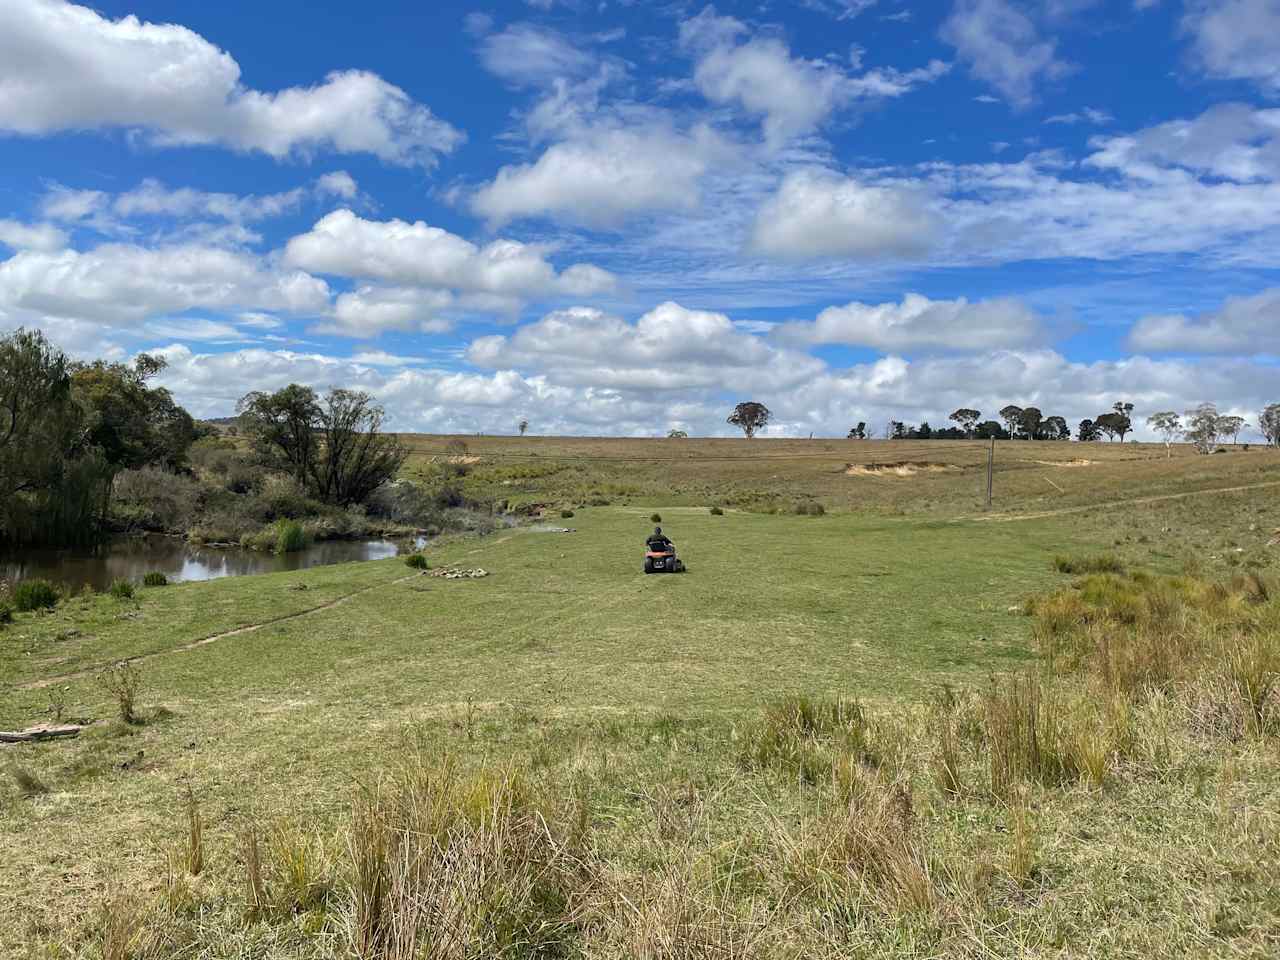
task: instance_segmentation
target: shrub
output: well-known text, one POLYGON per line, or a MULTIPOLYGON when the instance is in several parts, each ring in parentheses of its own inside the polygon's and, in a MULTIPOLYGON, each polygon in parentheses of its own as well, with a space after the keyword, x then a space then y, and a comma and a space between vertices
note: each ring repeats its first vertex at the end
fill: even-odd
POLYGON ((1076 557, 1060 555, 1055 557, 1053 563, 1058 572, 1069 574, 1124 573, 1124 566, 1121 560, 1113 554, 1101 554, 1092 556, 1076 557))
POLYGON ((141 681, 141 675, 138 669, 128 661, 122 661, 103 670, 98 677, 99 684, 115 699, 119 717, 125 723, 131 725, 136 724, 140 721, 136 711, 136 697, 141 681))
POLYGON ((156 571, 146 573, 142 582, 145 587, 157 587, 166 586, 168 583, 167 577, 164 573, 156 571))
POLYGON ((0 625, 11 623, 13 620, 13 605, 8 599, 0 598, 0 625))
POLYGON ((662 519, 661 515, 657 513, 653 513, 650 518, 650 521, 654 523, 661 523, 662 519))
POLYGON ((122 578, 116 578, 111 584, 108 591, 113 598, 120 600, 125 600, 132 599, 135 594, 135 589, 133 585, 129 580, 122 578))
POLYGON ((573 518, 575 515, 574 511, 570 509, 562 509, 560 512, 560 518, 565 519, 573 518))
POLYGON ((276 535, 274 551, 277 554, 284 554, 303 550, 307 544, 307 539, 305 531, 301 524, 295 521, 282 519, 276 522, 276 535))
POLYGON ((18 612, 28 612, 36 610, 53 608, 61 598, 59 592, 49 581, 41 579, 33 579, 20 582, 13 588, 13 605, 18 612))
POLYGON ((725 513, 722 508, 718 506, 712 506, 710 509, 710 515, 717 516, 721 516, 725 513))
POLYGON ((427 558, 422 553, 413 553, 404 558, 405 565, 413 569, 421 570, 425 570, 429 569, 427 558))

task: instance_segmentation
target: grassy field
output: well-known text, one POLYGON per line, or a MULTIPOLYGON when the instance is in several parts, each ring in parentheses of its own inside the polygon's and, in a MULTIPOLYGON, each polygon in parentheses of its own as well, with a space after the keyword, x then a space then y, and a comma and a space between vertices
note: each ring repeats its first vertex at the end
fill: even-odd
MULTIPOLYGON (((41 957, 402 957, 1273 956, 1280 947, 1280 776, 1277 728, 1280 597, 1267 591, 1276 558, 1278 455, 1257 450, 1200 458, 1136 445, 1000 444, 994 515, 979 510, 984 448, 964 443, 467 439, 468 492, 546 506, 551 520, 428 549, 431 567, 484 568, 485 578, 452 580, 421 575, 398 560, 142 590, 131 600, 83 596, 0 629, 0 730, 56 716, 102 720, 76 739, 0 748, 0 956, 41 957), (656 510, 690 568, 685 576, 641 576, 641 543, 656 510), (124 723, 99 674, 126 657, 138 674, 137 723, 124 723), (1061 573, 1055 557, 1152 575, 1061 573), (825 516, 793 515, 795 502, 822 502, 825 516), (909 462, 915 471, 848 471, 909 462)), ((408 475, 439 469, 449 438, 414 438, 408 475)))

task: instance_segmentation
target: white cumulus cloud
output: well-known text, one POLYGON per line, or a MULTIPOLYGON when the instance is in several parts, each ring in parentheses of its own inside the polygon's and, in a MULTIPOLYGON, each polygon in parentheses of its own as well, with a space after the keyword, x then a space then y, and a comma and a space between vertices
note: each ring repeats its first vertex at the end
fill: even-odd
POLYGON ((995 88, 1016 107, 1026 107, 1034 98, 1036 84, 1043 78, 1051 79, 1060 76, 1070 68, 1056 56, 1056 43, 1041 38, 1037 27, 1029 17, 1007 0, 957 0, 952 13, 942 26, 940 37, 954 47, 976 77, 995 88))
POLYGON ((6 0, 0 7, 0 130, 31 136, 70 130, 119 128, 145 131, 150 142, 157 145, 219 144, 243 151, 260 151, 277 158, 327 151, 373 154, 388 163, 429 167, 461 142, 463 134, 374 72, 349 70, 331 73, 318 84, 269 92, 250 89, 240 82, 240 68, 232 56, 185 26, 144 22, 133 16, 110 20, 89 8, 58 0, 6 0))
POLYGON ((1252 296, 1228 298, 1219 310, 1195 317, 1178 314, 1152 315, 1141 318, 1132 329, 1129 339, 1130 345, 1134 350, 1193 354, 1232 353, 1251 355, 1261 352, 1280 353, 1280 287, 1274 287, 1252 296))
POLYGON ((898 303, 871 304, 856 302, 825 308, 813 322, 793 322, 778 328, 777 335, 781 340, 805 343, 835 343, 871 347, 890 353, 920 350, 946 351, 1007 349, 1036 345, 1048 337, 1043 319, 1025 304, 1009 297, 973 302, 963 298, 952 300, 934 300, 910 292, 898 303))
POLYGON ((749 242, 753 251, 782 259, 841 257, 868 259, 918 256, 928 251, 938 232, 939 226, 921 194, 900 187, 870 185, 821 170, 805 170, 786 175, 776 193, 763 204, 756 217, 749 242))

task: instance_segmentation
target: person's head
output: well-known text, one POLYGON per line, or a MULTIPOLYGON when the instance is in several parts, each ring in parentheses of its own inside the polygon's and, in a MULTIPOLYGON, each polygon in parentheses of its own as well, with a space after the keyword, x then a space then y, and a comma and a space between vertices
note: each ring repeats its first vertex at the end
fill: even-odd
POLYGON ((658 525, 654 530, 654 536, 662 536, 662 528, 658 525))

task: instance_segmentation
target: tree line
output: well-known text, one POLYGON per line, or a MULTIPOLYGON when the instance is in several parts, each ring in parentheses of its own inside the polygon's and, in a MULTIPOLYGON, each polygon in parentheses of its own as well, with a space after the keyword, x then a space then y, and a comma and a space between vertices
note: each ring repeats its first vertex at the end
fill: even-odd
MULTIPOLYGON (((917 426, 898 420, 889 420, 882 433, 883 439, 904 440, 994 440, 1070 441, 1073 433, 1064 417, 1045 414, 1035 406, 1025 408, 1010 404, 997 411, 999 419, 984 419, 981 410, 960 407, 948 417, 956 425, 935 427, 926 421, 917 426)), ((1234 444, 1249 422, 1240 416, 1219 414, 1214 403, 1204 403, 1182 415, 1167 411, 1154 414, 1147 419, 1148 425, 1165 439, 1167 447, 1179 439, 1186 439, 1203 452, 1211 450, 1221 438, 1230 438, 1234 444)), ((1075 439, 1081 442, 1099 441, 1104 437, 1122 442, 1133 429, 1134 403, 1117 400, 1109 411, 1080 421, 1075 429, 1075 439)), ((747 400, 736 405, 726 422, 741 428, 748 440, 771 421, 772 413, 765 404, 747 400)), ((1266 407, 1259 416, 1258 427, 1268 444, 1280 446, 1280 402, 1266 407)), ((870 435, 866 421, 860 421, 847 432, 847 439, 868 439, 870 435)), ((683 431, 670 431, 668 437, 687 436, 683 431)))
MULTIPOLYGON (((120 475, 150 467, 172 476, 192 474, 189 454, 196 441, 218 433, 213 425, 197 423, 166 389, 151 383, 165 368, 164 359, 141 353, 132 363, 72 361, 39 332, 21 329, 0 338, 0 545, 74 546, 95 543, 108 531, 113 490, 120 475)), ((337 389, 321 396, 308 387, 292 384, 275 393, 251 392, 240 401, 238 424, 250 447, 247 455, 262 468, 291 476, 308 497, 339 508, 361 503, 396 474, 408 453, 395 437, 381 433, 384 411, 366 393, 337 389)))

